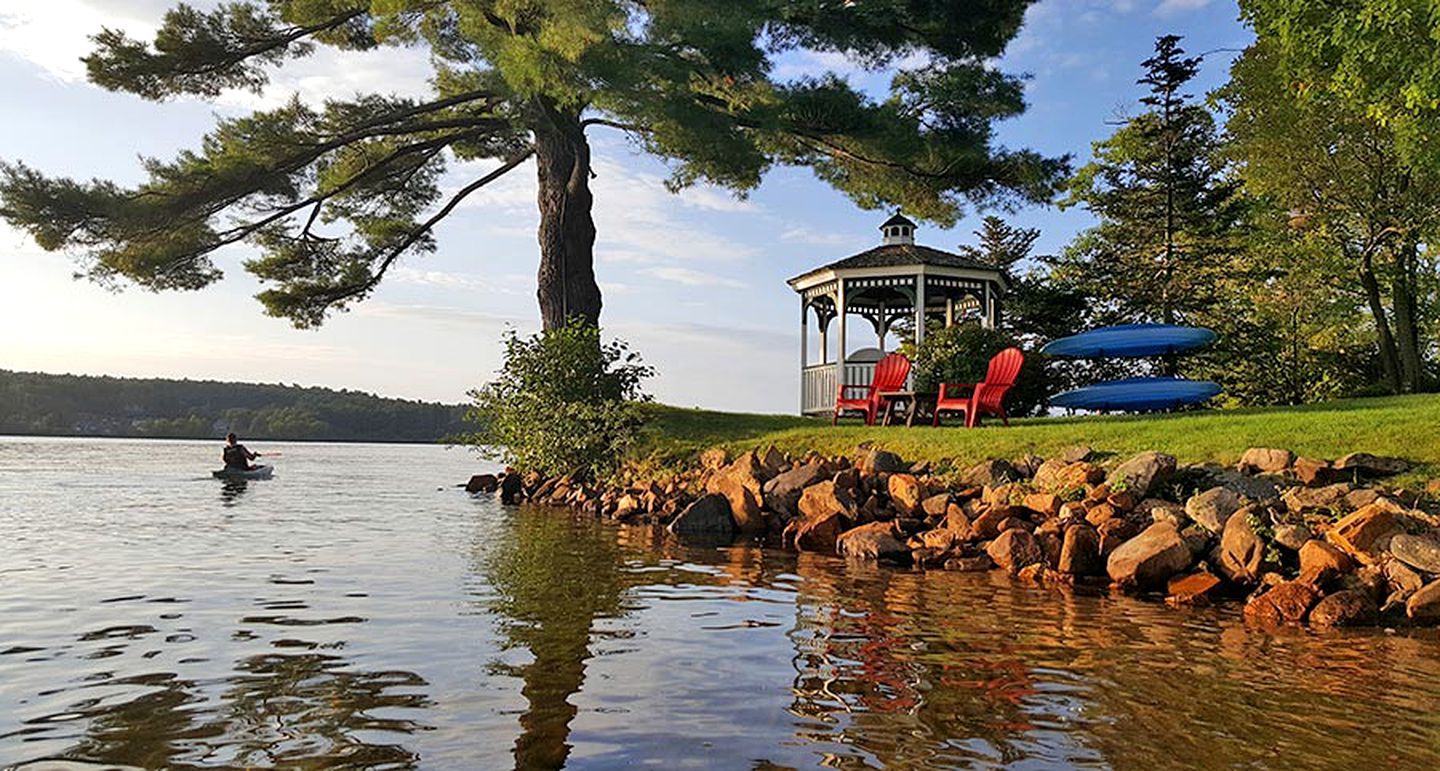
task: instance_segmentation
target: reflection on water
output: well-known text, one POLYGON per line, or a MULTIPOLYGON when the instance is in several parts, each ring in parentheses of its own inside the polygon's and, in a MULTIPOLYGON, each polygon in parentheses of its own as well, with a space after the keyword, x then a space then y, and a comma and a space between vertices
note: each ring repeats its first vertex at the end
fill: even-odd
POLYGON ((472 471, 472 459, 436 448, 301 445, 287 449, 284 479, 233 486, 195 476, 214 448, 196 443, 147 443, 143 451, 116 453, 112 443, 0 440, 0 764, 43 761, 137 767, 611 768, 624 766, 753 768, 1110 767, 1434 768, 1440 760, 1440 644, 1433 632, 1260 633, 1247 630, 1232 610, 1175 611, 1155 603, 1017 584, 995 575, 897 571, 747 546, 688 548, 649 528, 617 528, 543 509, 506 510, 447 486, 472 471), (97 482, 92 469, 117 454, 152 459, 121 478, 97 482))

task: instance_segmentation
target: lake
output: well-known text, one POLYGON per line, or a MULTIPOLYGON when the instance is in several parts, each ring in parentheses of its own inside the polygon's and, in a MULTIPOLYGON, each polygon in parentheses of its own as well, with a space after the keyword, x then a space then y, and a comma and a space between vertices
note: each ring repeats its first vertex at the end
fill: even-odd
POLYGON ((1247 629, 1235 608, 1180 611, 1150 602, 1017 584, 997 575, 892 570, 750 546, 686 548, 649 529, 617 527, 541 508, 508 509, 453 487, 486 466, 465 451, 426 446, 251 443, 252 450, 281 452, 274 479, 230 485, 208 477, 218 464, 219 442, 10 438, 0 438, 0 767, 559 768, 1176 768, 1440 768, 1440 640, 1433 631, 1264 632, 1247 629))

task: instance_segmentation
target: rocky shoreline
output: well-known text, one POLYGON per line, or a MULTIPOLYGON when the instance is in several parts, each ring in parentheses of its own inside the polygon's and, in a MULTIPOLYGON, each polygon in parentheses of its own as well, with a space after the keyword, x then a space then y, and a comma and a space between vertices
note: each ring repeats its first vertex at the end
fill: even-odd
POLYGON ((1245 619, 1266 626, 1309 624, 1316 627, 1440 624, 1440 509, 1427 499, 1440 491, 1440 480, 1432 480, 1424 493, 1384 487, 1385 478, 1409 469, 1406 460, 1355 452, 1333 461, 1300 457, 1280 448, 1251 448, 1233 468, 1214 465, 1178 466, 1174 457, 1151 451, 1118 462, 1086 447, 1069 448, 1048 459, 1033 456, 989 461, 960 471, 907 462, 891 452, 862 445, 852 457, 788 456, 772 447, 730 458, 719 448, 705 452, 696 467, 667 477, 601 487, 567 477, 509 474, 475 476, 465 488, 475 494, 498 494, 507 505, 523 502, 563 506, 619 523, 661 525, 682 540, 723 543, 738 538, 777 537, 784 547, 928 570, 1001 570, 1020 580, 1048 584, 1090 584, 1155 598, 1179 607, 1243 601, 1245 619))

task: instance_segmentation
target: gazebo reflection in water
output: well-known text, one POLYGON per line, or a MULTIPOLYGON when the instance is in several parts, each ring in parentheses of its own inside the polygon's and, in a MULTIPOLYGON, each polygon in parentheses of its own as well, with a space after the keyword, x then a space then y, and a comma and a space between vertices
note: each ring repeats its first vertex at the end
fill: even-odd
POLYGON ((918 340, 923 340, 927 320, 943 321, 946 327, 969 321, 993 328, 999 317, 1001 300, 1007 288, 1003 272, 978 260, 914 243, 915 223, 898 213, 881 225, 882 245, 807 272, 787 282, 801 297, 801 413, 809 415, 829 414, 834 407, 838 384, 868 386, 873 378, 876 363, 885 354, 886 337, 898 321, 910 320, 918 340), (871 323, 876 347, 855 346, 860 336, 849 337, 845 320, 856 315, 871 323), (810 318, 815 317, 818 341, 812 346, 810 318), (831 322, 837 319, 834 342, 831 346, 831 322))

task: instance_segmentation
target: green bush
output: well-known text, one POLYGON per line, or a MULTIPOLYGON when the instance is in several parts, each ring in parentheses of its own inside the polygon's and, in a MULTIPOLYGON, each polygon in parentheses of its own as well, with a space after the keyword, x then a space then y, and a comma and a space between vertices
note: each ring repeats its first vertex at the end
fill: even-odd
POLYGON ((504 334, 504 362, 495 380, 469 393, 473 402, 466 419, 478 428, 465 439, 485 456, 522 469, 548 475, 572 473, 591 478, 611 473, 637 438, 645 416, 640 404, 651 399, 640 391, 641 382, 655 373, 622 341, 602 342, 600 329, 578 321, 522 339, 512 328, 504 334))
MULTIPOLYGON (((936 391, 941 383, 975 383, 983 381, 991 358, 1002 350, 1011 346, 1023 348, 1014 338, 1004 331, 984 328, 973 323, 929 329, 922 344, 917 349, 912 343, 902 347, 902 352, 911 358, 916 389, 923 391, 936 391)), ((1054 389, 1047 361, 1037 353, 1026 350, 1025 359, 1015 385, 1006 395, 1004 402, 1007 413, 1012 416, 1026 416, 1042 413, 1054 389)))

